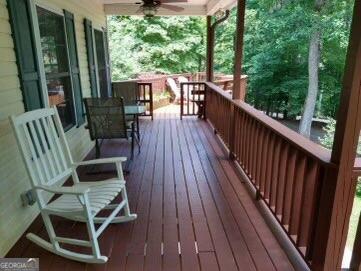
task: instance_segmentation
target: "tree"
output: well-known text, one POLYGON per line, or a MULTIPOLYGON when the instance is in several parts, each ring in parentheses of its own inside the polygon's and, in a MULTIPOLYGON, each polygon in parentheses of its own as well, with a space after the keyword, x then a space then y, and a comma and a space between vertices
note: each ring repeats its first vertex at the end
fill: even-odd
POLYGON ((149 72, 172 73, 194 72, 204 70, 205 56, 205 20, 201 17, 182 16, 162 17, 157 16, 153 18, 148 19, 138 16, 111 16, 108 20, 109 29, 110 49, 112 64, 112 74, 113 80, 117 80, 133 78, 140 72, 149 72))
POLYGON ((321 38, 322 32, 321 15, 324 5, 325 7, 326 0, 315 0, 315 10, 317 14, 315 17, 312 34, 311 34, 309 46, 308 69, 308 80, 309 80, 307 97, 305 102, 302 119, 301 120, 299 130, 300 134, 308 138, 310 137, 312 121, 314 115, 317 98, 319 87, 319 69, 321 53, 321 38))
MULTIPOLYGON (((258 109, 270 113, 282 113, 283 117, 292 119, 303 114, 310 81, 308 69, 309 65, 311 37, 315 29, 316 21, 320 26, 319 40, 311 44, 322 44, 322 49, 319 54, 318 68, 318 90, 313 97, 317 102, 317 107, 310 115, 322 118, 329 117, 335 118, 339 100, 349 33, 353 4, 354 0, 327 0, 319 13, 315 7, 315 0, 247 0, 246 18, 244 42, 244 53, 243 70, 248 76, 246 101, 258 109)), ((172 17, 156 17, 150 20, 146 20, 138 16, 112 16, 108 19, 113 80, 132 78, 141 72, 156 72, 171 73, 204 71, 206 26, 204 18, 180 16, 172 17)), ((215 71, 229 74, 233 74, 234 39, 236 20, 236 11, 232 10, 229 19, 216 29, 215 71)))

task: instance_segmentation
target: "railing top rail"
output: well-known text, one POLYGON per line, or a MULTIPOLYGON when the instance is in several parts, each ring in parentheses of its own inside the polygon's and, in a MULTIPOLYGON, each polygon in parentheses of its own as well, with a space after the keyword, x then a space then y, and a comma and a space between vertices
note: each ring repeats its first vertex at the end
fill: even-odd
POLYGON ((232 102, 232 95, 229 93, 224 91, 222 88, 215 84, 211 82, 206 82, 206 85, 213 90, 219 94, 232 102))
POLYGON ((202 81, 191 81, 187 82, 181 82, 180 85, 195 85, 202 84, 206 84, 206 82, 202 81))
POLYGON ((361 176, 361 157, 356 157, 355 159, 353 171, 354 172, 354 176, 359 177, 361 176))
POLYGON ((285 140, 293 145, 300 150, 306 153, 323 163, 331 165, 331 151, 315 143, 299 134, 291 129, 287 127, 246 103, 242 100, 233 100, 231 94, 227 93, 219 87, 213 83, 207 82, 206 85, 214 91, 220 95, 227 99, 231 102, 237 107, 251 116, 268 128, 280 136, 285 140))

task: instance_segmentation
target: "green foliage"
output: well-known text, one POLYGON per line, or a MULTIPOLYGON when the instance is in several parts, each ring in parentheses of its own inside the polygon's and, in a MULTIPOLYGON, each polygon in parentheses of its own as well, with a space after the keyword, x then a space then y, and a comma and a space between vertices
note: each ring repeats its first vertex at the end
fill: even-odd
MULTIPOLYGON (((324 127, 325 135, 321 138, 319 139, 321 144, 328 149, 332 149, 334 138, 335 131, 336 127, 336 120, 331 118, 328 118, 328 124, 324 127)), ((360 198, 361 198, 361 178, 359 178, 357 182, 356 192, 356 196, 360 198)), ((361 141, 359 140, 357 148, 357 155, 360 156, 361 154, 361 141)))
POLYGON ((170 93, 168 91, 164 91, 160 93, 157 93, 153 94, 153 101, 159 101, 163 99, 170 99, 171 97, 170 93))
MULTIPOLYGON (((259 109, 272 112, 279 112, 290 118, 301 114, 308 88, 308 52, 310 35, 313 30, 315 19, 322 30, 322 52, 320 68, 320 88, 316 112, 317 117, 335 117, 338 106, 348 40, 353 4, 354 0, 325 0, 326 4, 321 14, 315 11, 314 0, 248 0, 247 5, 244 44, 243 72, 248 75, 247 101, 259 109)), ((156 17, 147 20, 137 16, 111 16, 108 20, 113 79, 118 80, 130 78, 141 72, 151 72, 174 73, 204 71, 206 30, 205 18, 199 17, 176 16, 172 17, 156 17)), ((227 74, 233 74, 235 29, 236 25, 236 9, 233 9, 228 20, 217 27, 216 35, 215 58, 215 71, 227 74)))
MULTIPOLYGON (((331 118, 328 118, 328 124, 322 129, 325 131, 325 135, 321 138, 319 139, 321 144, 322 145, 327 148, 330 149, 332 149, 334 138, 335 131, 336 127, 336 120, 331 118)), ((360 155, 361 155, 361 142, 359 139, 357 150, 357 154, 360 155)))
POLYGON ((325 135, 321 138, 319 138, 321 145, 329 149, 332 149, 334 138, 335 128, 336 124, 336 120, 332 119, 333 118, 328 118, 328 123, 323 129, 325 133, 325 135))
MULTIPOLYGON (((310 35, 313 29, 314 21, 321 18, 320 24, 323 32, 322 43, 322 52, 320 70, 320 96, 316 116, 321 117, 335 117, 338 104, 346 53, 353 4, 353 0, 327 0, 322 14, 315 13, 313 0, 290 1, 272 0, 248 0, 247 5, 244 41, 244 58, 243 65, 244 73, 249 75, 247 95, 247 101, 260 110, 283 112, 289 117, 301 114, 308 87, 308 51, 310 35)), ((227 22, 221 25, 217 31, 216 60, 215 67, 218 72, 233 73, 234 37, 236 18, 236 11, 232 10, 231 15, 227 22)))
POLYGON ((172 73, 193 72, 204 70, 205 54, 205 22, 204 18, 198 17, 177 16, 169 17, 156 17, 149 19, 133 16, 110 16, 108 22, 109 28, 110 50, 112 60, 113 80, 120 80, 134 77, 137 73, 144 72, 153 72, 172 73))

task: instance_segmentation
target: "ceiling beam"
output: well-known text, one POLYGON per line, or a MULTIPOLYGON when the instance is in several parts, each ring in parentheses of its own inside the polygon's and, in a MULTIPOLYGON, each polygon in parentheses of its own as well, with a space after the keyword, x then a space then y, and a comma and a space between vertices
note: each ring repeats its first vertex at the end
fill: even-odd
MULTIPOLYGON (((184 9, 184 10, 180 12, 176 12, 169 10, 159 7, 157 15, 164 16, 180 15, 195 16, 204 16, 208 13, 207 12, 206 6, 202 5, 183 5, 184 9)), ((142 15, 142 13, 136 13, 139 9, 139 5, 131 4, 104 4, 104 10, 106 15, 142 15)))

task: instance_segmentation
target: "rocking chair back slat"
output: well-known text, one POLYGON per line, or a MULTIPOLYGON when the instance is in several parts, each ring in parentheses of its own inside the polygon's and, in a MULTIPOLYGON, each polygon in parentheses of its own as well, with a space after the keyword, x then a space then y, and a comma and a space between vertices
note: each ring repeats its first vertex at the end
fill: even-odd
POLYGON ((62 181, 72 173, 70 152, 68 148, 62 128, 60 120, 57 115, 57 110, 54 108, 45 110, 28 112, 17 118, 12 118, 15 132, 21 149, 24 154, 24 158, 33 186, 40 185, 48 185, 50 186, 62 181))
POLYGON ((53 155, 53 153, 54 152, 48 151, 53 149, 51 146, 51 139, 47 130, 48 128, 44 118, 41 118, 39 122, 39 120, 36 120, 36 123, 38 127, 41 127, 40 132, 41 141, 45 142, 46 141, 48 145, 48 148, 45 153, 46 155, 47 161, 48 161, 54 160, 54 164, 49 162, 51 172, 51 176, 54 178, 60 171, 60 170, 57 172, 55 167, 56 163, 56 156, 53 155))
POLYGON ((40 143, 39 138, 39 136, 41 132, 38 126, 35 130, 35 121, 27 123, 29 124, 31 137, 33 140, 35 147, 36 154, 38 158, 37 160, 40 161, 40 169, 43 176, 42 180, 45 182, 49 180, 53 178, 51 177, 45 160, 44 153, 48 151, 47 150, 46 142, 45 140, 40 143))
MULTIPOLYGON (((55 150, 55 140, 52 136, 52 134, 50 130, 49 131, 50 127, 48 118, 41 118, 41 121, 43 125, 46 137, 47 139, 48 137, 49 141, 50 150, 55 150)), ((59 174, 62 170, 59 156, 58 156, 57 152, 53 151, 48 152, 50 153, 52 158, 49 159, 52 159, 54 161, 55 173, 55 174, 59 174)))
POLYGON ((74 163, 67 140, 65 134, 59 115, 57 110, 55 106, 54 107, 55 113, 53 117, 54 119, 53 125, 55 124, 59 137, 58 138, 60 142, 60 143, 63 148, 60 148, 60 153, 63 154, 66 167, 67 168, 74 163))
POLYGON ((58 155, 62 171, 67 168, 67 166, 65 156, 63 152, 63 150, 61 146, 61 142, 60 141, 56 130, 54 124, 52 120, 49 120, 50 128, 52 137, 55 142, 55 146, 54 151, 56 155, 58 155))
POLYGON ((34 183, 32 184, 37 185, 39 184, 34 182, 37 180, 41 182, 39 183, 43 183, 44 179, 40 166, 39 159, 38 161, 37 156, 33 142, 33 141, 29 132, 29 129, 26 124, 22 124, 21 126, 23 131, 24 132, 26 141, 24 142, 25 148, 24 153, 27 149, 26 161, 27 167, 29 170, 29 172, 34 183), (35 164, 35 172, 33 169, 32 164, 35 164))

